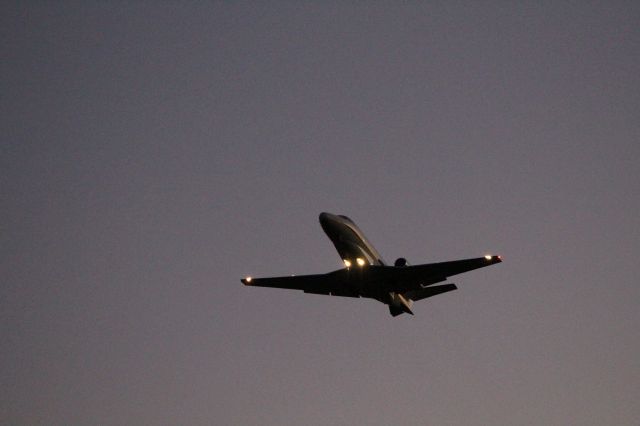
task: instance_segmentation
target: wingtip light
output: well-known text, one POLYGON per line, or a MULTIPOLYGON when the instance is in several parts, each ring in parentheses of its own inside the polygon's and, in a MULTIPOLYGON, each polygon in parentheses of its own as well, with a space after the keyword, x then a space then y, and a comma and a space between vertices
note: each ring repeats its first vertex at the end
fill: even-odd
POLYGON ((484 258, 488 261, 494 260, 501 261, 502 261, 502 257, 499 255, 485 255, 484 258))

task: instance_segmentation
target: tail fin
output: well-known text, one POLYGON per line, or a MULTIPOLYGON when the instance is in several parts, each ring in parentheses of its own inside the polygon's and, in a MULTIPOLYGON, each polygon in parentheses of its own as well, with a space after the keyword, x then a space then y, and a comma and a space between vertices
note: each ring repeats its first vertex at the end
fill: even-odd
POLYGON ((393 317, 395 317, 404 313, 406 312, 400 307, 389 305, 389 309, 390 313, 393 317))
POLYGON ((408 301, 402 294, 396 293, 391 293, 390 296, 391 300, 390 301, 389 307, 391 315, 395 317, 403 313, 407 313, 413 315, 413 313, 411 310, 411 306, 413 302, 409 299, 408 301))

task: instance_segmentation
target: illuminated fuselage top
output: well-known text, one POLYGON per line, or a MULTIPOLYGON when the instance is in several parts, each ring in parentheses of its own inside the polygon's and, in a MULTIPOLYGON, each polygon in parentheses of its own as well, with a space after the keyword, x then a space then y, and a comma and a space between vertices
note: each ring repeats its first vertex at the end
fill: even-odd
POLYGON ((324 212, 320 214, 319 219, 322 228, 334 245, 346 266, 367 264, 370 265, 385 265, 384 261, 379 253, 368 240, 352 220, 345 216, 341 215, 336 215, 324 212))

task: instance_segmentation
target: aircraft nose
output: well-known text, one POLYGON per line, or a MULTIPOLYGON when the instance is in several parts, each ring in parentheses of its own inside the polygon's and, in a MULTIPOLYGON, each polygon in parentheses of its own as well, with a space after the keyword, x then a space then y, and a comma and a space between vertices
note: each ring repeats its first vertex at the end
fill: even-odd
POLYGON ((322 212, 319 216, 319 219, 321 226, 326 233, 329 233, 334 228, 336 221, 336 216, 330 213, 326 212, 322 212))
POLYGON ((321 212, 319 216, 319 220, 321 224, 327 224, 333 220, 335 220, 335 215, 332 214, 327 212, 321 212))

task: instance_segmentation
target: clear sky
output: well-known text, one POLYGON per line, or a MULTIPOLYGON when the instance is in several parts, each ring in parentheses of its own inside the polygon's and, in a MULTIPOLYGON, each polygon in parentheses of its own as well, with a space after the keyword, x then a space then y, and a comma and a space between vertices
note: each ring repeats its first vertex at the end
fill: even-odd
POLYGON ((135 2, 4 2, 0 16, 0 216, 0 424, 199 425, 424 425, 637 425, 640 418, 640 55, 640 6, 639 2, 439 2, 135 2), (244 287, 239 280, 246 275, 263 276, 328 272, 341 267, 340 259, 317 222, 321 210, 351 216, 388 261, 403 257, 416 264, 501 253, 505 263, 453 277, 460 290, 417 303, 413 316, 390 317, 386 306, 371 300, 306 295, 302 292, 244 287))

